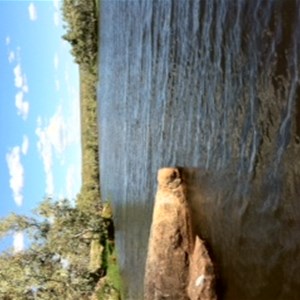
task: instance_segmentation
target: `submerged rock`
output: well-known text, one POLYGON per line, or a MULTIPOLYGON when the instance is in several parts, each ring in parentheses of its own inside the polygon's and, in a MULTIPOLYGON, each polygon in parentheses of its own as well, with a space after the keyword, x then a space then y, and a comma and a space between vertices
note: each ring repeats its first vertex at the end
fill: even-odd
POLYGON ((191 214, 190 209, 186 195, 186 185, 180 170, 176 168, 165 168, 158 171, 158 187, 156 196, 149 242, 144 284, 144 300, 160 300, 164 299, 177 300, 207 300, 216 299, 215 292, 215 279, 213 265, 204 244, 199 237, 193 233, 191 214))

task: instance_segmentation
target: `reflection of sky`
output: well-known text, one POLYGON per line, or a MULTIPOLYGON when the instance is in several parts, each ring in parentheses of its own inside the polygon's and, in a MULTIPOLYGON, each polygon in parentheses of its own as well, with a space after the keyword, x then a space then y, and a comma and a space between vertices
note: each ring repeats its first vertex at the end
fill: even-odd
MULTIPOLYGON (((33 209, 45 195, 52 195, 56 198, 63 197, 74 199, 81 184, 81 161, 79 107, 79 86, 78 69, 69 53, 70 49, 69 45, 60 38, 64 33, 60 16, 60 4, 58 0, 52 1, 0 1, 0 77, 0 169, 1 195, 0 218, 13 211, 17 213, 26 213, 33 209)), ((18 236, 14 239, 21 241, 22 237, 18 236)), ((0 248, 5 243, 1 240, 0 248)))

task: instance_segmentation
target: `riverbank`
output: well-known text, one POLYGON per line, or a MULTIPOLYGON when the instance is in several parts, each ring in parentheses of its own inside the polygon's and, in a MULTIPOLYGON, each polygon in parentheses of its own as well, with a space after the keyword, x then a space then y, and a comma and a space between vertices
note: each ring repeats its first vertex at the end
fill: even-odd
POLYGON ((82 186, 76 202, 77 206, 79 210, 92 216, 99 215, 103 221, 103 225, 104 231, 93 239, 90 246, 89 268, 91 272, 96 273, 101 270, 98 282, 95 287, 92 299, 107 299, 116 300, 121 299, 121 292, 122 288, 119 269, 118 269, 116 250, 114 244, 114 228, 111 208, 109 203, 105 203, 100 197, 99 154, 99 150, 97 108, 97 92, 96 88, 98 81, 98 39, 99 9, 99 1, 89 0, 82 0, 76 1, 76 5, 70 0, 65 0, 62 9, 64 19, 67 24, 67 33, 62 37, 72 45, 72 54, 76 63, 79 65, 80 81, 80 100, 81 122, 82 164, 82 186))
POLYGON ((114 242, 114 231, 112 213, 110 203, 106 203, 100 198, 99 173, 99 152, 97 122, 97 106, 96 91, 97 75, 83 68, 80 69, 81 102, 82 154, 82 184, 81 191, 77 198, 77 205, 80 210, 90 215, 99 214, 103 220, 105 230, 104 235, 101 235, 91 242, 90 257, 90 269, 93 273, 101 269, 102 273, 95 288, 95 294, 92 299, 107 299, 116 300, 121 299, 121 283, 117 261, 117 257, 114 242))

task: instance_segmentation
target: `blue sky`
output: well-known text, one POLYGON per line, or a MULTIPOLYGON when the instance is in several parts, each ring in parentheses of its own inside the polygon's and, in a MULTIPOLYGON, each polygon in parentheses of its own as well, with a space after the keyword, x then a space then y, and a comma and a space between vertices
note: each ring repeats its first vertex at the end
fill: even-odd
MULTIPOLYGON (((11 212, 22 213, 29 213, 47 195, 51 195, 56 199, 65 197, 73 200, 81 187, 81 157, 80 134, 79 89, 79 79, 78 68, 70 54, 70 45, 60 38, 64 33, 60 10, 61 2, 56 0, 40 1, 6 1, 0 0, 0 190, 1 197, 0 208, 0 217, 4 217, 11 212)), ((15 249, 21 249, 24 243, 22 234, 18 233, 12 238, 4 242, 14 244, 15 249)))

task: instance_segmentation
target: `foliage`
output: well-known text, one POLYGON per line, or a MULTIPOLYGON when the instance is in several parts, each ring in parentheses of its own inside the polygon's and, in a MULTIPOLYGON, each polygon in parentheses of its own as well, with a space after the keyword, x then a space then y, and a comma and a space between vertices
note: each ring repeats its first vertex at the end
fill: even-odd
POLYGON ((101 209, 100 194, 100 186, 99 165, 98 138, 97 115, 96 87, 97 77, 93 74, 81 68, 80 69, 80 91, 81 113, 81 133, 82 155, 82 186, 80 194, 77 200, 77 205, 83 210, 89 213, 93 213, 99 210, 99 205, 101 209))
POLYGON ((117 262, 117 257, 116 253, 115 248, 110 245, 108 241, 106 245, 107 259, 107 276, 102 279, 100 284, 97 290, 97 299, 101 300, 102 299, 107 299, 106 295, 109 295, 111 300, 119 300, 121 299, 122 289, 123 289, 120 275, 120 271, 117 262))
POLYGON ((71 52, 74 57, 75 62, 89 69, 96 64, 97 59, 98 35, 98 15, 96 9, 96 2, 93 0, 64 0, 62 8, 62 14, 66 24, 65 26, 67 33, 62 37, 71 44, 72 48, 71 52))
POLYGON ((36 217, 31 217, 13 214, 0 221, 0 236, 3 237, 17 231, 21 231, 30 237, 30 246, 25 250, 17 253, 5 252, 0 256, 0 299, 17 299, 89 299, 98 280, 107 271, 100 267, 92 272, 89 269, 89 257, 90 245, 95 237, 107 236, 105 225, 106 223, 101 216, 94 218, 85 214, 76 207, 71 206, 68 200, 64 200, 55 202, 50 199, 45 199, 36 210, 36 217))
POLYGON ((82 187, 79 195, 77 199, 77 204, 82 211, 93 214, 101 209, 100 200, 99 172, 98 159, 99 155, 98 150, 97 106, 97 95, 96 91, 97 77, 98 34, 98 15, 97 11, 98 7, 95 0, 64 0, 62 8, 62 12, 65 22, 66 34, 62 37, 71 44, 72 48, 71 54, 74 56, 75 62, 79 64, 80 76, 80 94, 81 128, 82 158, 82 187))
POLYGON ((99 10, 98 1, 90 0, 65 0, 63 7, 63 17, 67 24, 66 28, 68 32, 62 37, 71 43, 72 51, 75 61, 79 64, 80 76, 81 132, 82 156, 82 186, 76 201, 76 205, 81 211, 94 217, 100 212, 106 227, 105 234, 91 242, 89 269, 92 270, 98 269, 100 265, 105 271, 106 276, 101 278, 97 284, 96 291, 93 295, 92 299, 96 299, 98 294, 101 293, 101 299, 120 299, 121 282, 115 254, 113 239, 114 239, 114 233, 111 210, 109 209, 109 205, 101 202, 100 195, 99 154, 98 150, 99 146, 98 138, 97 115, 97 93, 96 86, 98 81, 97 64, 98 27, 97 12, 99 10))

